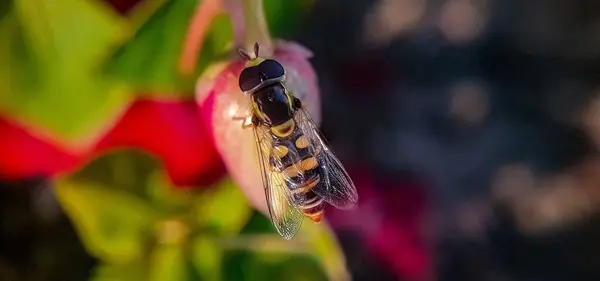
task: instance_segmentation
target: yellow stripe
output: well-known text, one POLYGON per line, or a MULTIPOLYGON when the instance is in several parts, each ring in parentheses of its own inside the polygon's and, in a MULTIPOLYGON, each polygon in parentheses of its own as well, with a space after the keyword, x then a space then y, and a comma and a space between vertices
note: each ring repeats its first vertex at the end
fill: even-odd
POLYGON ((256 59, 250 60, 246 63, 246 68, 259 65, 261 63, 266 59, 259 57, 254 58, 256 59))
POLYGON ((285 157, 288 153, 289 150, 288 149, 286 146, 278 146, 274 147, 272 152, 276 157, 281 158, 285 157))
POLYGON ((293 99, 291 94, 287 89, 286 87, 285 92, 285 93, 288 99, 288 103, 291 110, 292 109, 293 111, 294 102, 293 104, 293 99))
POLYGON ((317 159, 314 157, 309 157, 301 162, 299 166, 300 166, 303 171, 308 171, 314 169, 316 166, 317 168, 318 163, 317 159))
POLYGON ((292 164, 283 170, 282 172, 285 176, 289 178, 297 176, 299 173, 300 172, 297 167, 300 166, 296 164, 292 164))
POLYGON ((318 160, 314 157, 310 157, 308 158, 303 160, 297 163, 291 165, 284 169, 283 172, 284 175, 289 178, 297 176, 301 173, 315 169, 318 165, 318 160))
POLYGON ((294 119, 290 119, 284 123, 276 126, 271 127, 271 132, 277 136, 280 137, 286 137, 290 135, 294 130, 295 124, 294 119))
POLYGON ((266 120, 263 113, 260 110, 256 102, 252 101, 252 105, 254 110, 253 110, 257 116, 258 116, 260 120, 265 121, 266 121, 266 120))
POLYGON ((303 135, 303 136, 298 137, 295 142, 295 146, 300 149, 302 149, 308 147, 310 143, 307 137, 303 135))

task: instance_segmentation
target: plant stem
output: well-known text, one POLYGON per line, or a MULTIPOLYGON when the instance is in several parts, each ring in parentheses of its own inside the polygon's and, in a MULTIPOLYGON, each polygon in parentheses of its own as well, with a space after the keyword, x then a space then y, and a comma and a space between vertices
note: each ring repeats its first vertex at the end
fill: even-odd
POLYGON ((265 57, 272 57, 274 50, 273 43, 269 31, 264 13, 263 0, 243 0, 245 31, 245 40, 243 48, 247 50, 252 50, 255 42, 260 43, 260 56, 265 57))
POLYGON ((211 22, 217 14, 223 11, 221 0, 205 0, 200 2, 197 9, 192 18, 192 20, 188 30, 179 62, 179 69, 182 74, 187 75, 191 74, 195 69, 196 63, 202 49, 203 44, 211 22))

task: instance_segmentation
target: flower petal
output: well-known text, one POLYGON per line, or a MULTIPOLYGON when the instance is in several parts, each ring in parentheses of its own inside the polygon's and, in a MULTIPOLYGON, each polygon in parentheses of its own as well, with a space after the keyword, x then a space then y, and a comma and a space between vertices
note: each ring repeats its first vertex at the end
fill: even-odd
POLYGON ((7 180, 17 180, 40 176, 45 177, 71 169, 79 162, 79 158, 76 154, 68 152, 68 150, 34 135, 27 129, 0 116, 0 178, 7 180))

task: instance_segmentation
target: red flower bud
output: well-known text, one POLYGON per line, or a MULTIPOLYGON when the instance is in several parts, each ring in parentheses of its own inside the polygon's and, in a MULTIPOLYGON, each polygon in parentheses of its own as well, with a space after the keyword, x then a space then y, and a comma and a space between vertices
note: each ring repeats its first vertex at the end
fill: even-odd
MULTIPOLYGON (((264 213, 268 214, 254 135, 252 129, 242 129, 240 120, 233 120, 234 116, 238 115, 248 106, 238 84, 239 75, 245 66, 245 62, 240 58, 230 63, 213 78, 205 78, 198 81, 196 95, 205 121, 212 134, 212 138, 232 178, 238 183, 249 200, 255 207, 264 213)), ((316 75, 308 60, 312 53, 297 43, 278 41, 275 45, 274 59, 278 60, 286 69, 287 77, 286 86, 304 103, 317 123, 320 121, 320 101, 316 75)))

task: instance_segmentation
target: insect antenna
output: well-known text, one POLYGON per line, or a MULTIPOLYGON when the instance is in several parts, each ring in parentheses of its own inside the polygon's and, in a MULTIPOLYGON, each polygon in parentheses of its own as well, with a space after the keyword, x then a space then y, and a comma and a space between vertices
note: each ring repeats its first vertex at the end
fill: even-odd
POLYGON ((257 42, 255 42, 254 47, 254 51, 255 57, 258 57, 259 53, 259 43, 257 42))
POLYGON ((249 61, 253 59, 244 49, 239 48, 238 51, 239 55, 249 61))

